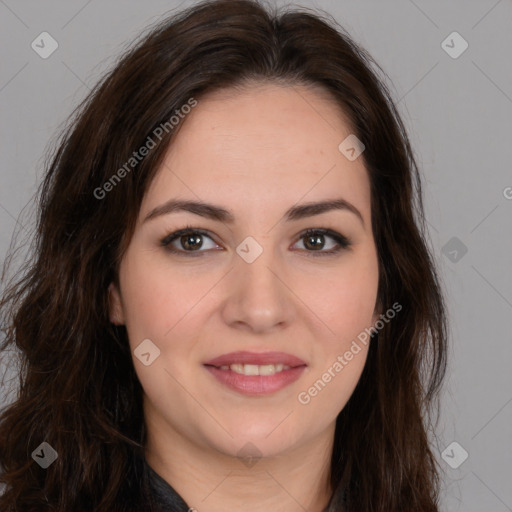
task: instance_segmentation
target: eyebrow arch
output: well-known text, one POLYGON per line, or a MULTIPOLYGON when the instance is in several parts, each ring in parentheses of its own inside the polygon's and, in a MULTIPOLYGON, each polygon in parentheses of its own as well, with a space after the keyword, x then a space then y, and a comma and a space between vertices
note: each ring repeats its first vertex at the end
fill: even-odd
MULTIPOLYGON (((143 223, 160 216, 175 212, 184 211, 189 212, 207 218, 225 223, 234 223, 235 218, 232 212, 219 206, 199 201, 189 200, 181 200, 171 199, 150 211, 143 220, 143 223)), ((290 208, 285 212, 284 217, 285 221, 294 221, 320 214, 333 210, 343 210, 348 211, 356 215, 364 226, 364 220, 362 215, 358 209, 351 203, 341 198, 318 202, 312 202, 295 205, 290 208)))

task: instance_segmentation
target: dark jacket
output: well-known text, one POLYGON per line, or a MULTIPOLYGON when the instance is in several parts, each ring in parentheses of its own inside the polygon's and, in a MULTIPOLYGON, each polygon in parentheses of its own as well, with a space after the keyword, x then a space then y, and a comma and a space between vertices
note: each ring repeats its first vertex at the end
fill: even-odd
POLYGON ((145 470, 155 503, 156 508, 155 512, 188 512, 189 510, 193 511, 176 491, 158 474, 144 461, 145 470))

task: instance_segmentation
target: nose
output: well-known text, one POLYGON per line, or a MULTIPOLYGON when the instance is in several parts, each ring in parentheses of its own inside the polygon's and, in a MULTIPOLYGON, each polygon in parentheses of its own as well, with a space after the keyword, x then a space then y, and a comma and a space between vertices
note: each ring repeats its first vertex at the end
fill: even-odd
POLYGON ((266 248, 257 259, 249 263, 237 255, 235 261, 233 270, 227 276, 227 287, 226 298, 222 312, 224 321, 232 327, 256 333, 270 332, 284 328, 291 324, 295 311, 294 296, 282 265, 278 261, 270 249, 266 248))

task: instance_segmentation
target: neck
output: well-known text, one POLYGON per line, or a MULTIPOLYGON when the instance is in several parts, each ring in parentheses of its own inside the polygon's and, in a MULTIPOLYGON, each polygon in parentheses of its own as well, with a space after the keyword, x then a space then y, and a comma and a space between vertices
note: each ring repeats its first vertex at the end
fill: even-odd
POLYGON ((222 512, 239 509, 249 512, 276 510, 284 512, 296 512, 301 509, 313 512, 324 512, 332 493, 329 481, 334 425, 309 443, 275 456, 258 459, 244 459, 227 455, 210 448, 199 446, 172 429, 169 425, 154 425, 148 425, 148 435, 145 453, 148 464, 177 491, 189 506, 201 512, 222 512))

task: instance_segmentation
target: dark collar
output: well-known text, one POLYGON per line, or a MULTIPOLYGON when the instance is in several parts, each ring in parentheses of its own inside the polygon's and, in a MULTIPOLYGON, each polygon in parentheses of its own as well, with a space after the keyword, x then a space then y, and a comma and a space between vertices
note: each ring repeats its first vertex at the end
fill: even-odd
POLYGON ((145 467, 153 494, 156 503, 162 512, 188 512, 190 508, 179 494, 174 490, 170 484, 151 468, 144 458, 144 463, 145 467))

